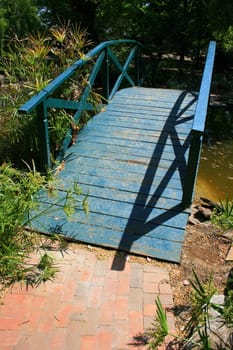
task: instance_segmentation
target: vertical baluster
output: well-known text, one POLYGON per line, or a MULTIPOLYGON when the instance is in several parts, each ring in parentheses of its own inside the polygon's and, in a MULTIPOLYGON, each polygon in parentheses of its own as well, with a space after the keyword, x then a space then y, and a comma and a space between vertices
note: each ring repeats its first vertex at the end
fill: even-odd
POLYGON ((103 91, 103 95, 108 101, 109 95, 109 63, 108 48, 106 48, 105 51, 105 58, 103 67, 104 69, 104 84, 103 91))
POLYGON ((135 84, 136 86, 140 86, 141 85, 140 82, 141 65, 141 48, 138 44, 137 49, 137 50, 135 62, 135 84))
POLYGON ((182 204, 184 208, 188 208, 191 204, 193 197, 193 193, 195 185, 197 172, 200 158, 200 153, 202 142, 202 133, 201 133, 193 131, 191 133, 191 139, 189 153, 187 164, 186 172, 184 182, 183 189, 183 193, 182 204))
POLYGON ((41 167, 44 172, 48 171, 51 167, 50 147, 49 136, 48 126, 47 111, 46 102, 44 99, 36 108, 37 119, 39 134, 39 145, 41 156, 41 167))

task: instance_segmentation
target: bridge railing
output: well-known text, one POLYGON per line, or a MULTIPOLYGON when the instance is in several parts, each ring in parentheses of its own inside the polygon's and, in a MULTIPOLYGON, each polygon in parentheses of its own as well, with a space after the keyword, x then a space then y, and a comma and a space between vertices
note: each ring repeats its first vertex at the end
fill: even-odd
MULTIPOLYGON (((102 85, 102 95, 106 101, 110 100, 118 90, 124 79, 130 87, 140 85, 140 73, 141 51, 142 45, 138 42, 134 40, 112 40, 101 43, 93 49, 82 58, 77 61, 52 81, 36 95, 19 108, 19 112, 29 114, 35 110, 37 115, 37 119, 40 137, 41 162, 44 169, 48 169, 52 167, 50 146, 49 127, 48 119, 49 117, 48 112, 50 108, 69 110, 74 110, 73 120, 77 123, 84 110, 97 110, 95 106, 88 102, 88 98, 96 81, 97 77, 101 71, 103 80, 102 85), (90 73, 85 87, 78 101, 56 98, 52 97, 58 88, 77 73, 84 65, 94 61, 95 63, 90 73), (124 45, 124 47, 129 49, 129 54, 127 51, 127 57, 124 63, 122 64, 113 49, 116 45, 124 45), (119 72, 113 84, 111 75, 110 66, 111 61, 113 66, 119 72), (134 76, 128 72, 130 67, 132 70, 133 65, 134 76)), ((62 145, 59 155, 60 161, 71 141, 72 133, 70 129, 62 145)))
POLYGON ((191 132, 191 142, 190 146, 186 173, 184 181, 183 194, 182 203, 185 208, 189 207, 192 201, 193 195, 197 174, 203 137, 204 132, 208 106, 214 63, 216 47, 216 42, 212 41, 209 44, 206 60, 201 83, 200 89, 191 132))

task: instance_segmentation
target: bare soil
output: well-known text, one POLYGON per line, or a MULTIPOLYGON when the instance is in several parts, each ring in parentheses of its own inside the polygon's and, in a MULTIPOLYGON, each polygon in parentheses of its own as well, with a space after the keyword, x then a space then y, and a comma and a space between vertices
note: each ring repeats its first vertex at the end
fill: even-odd
POLYGON ((190 304, 190 293, 192 288, 188 280, 193 279, 193 269, 195 271, 202 282, 207 282, 212 274, 214 284, 219 294, 224 294, 224 290, 229 277, 230 272, 233 266, 233 262, 225 260, 231 246, 232 242, 229 238, 225 238, 222 231, 208 222, 195 225, 188 225, 180 264, 169 264, 170 277, 173 290, 173 296, 175 308, 175 314, 177 318, 177 324, 178 330, 182 331, 183 317, 190 304))

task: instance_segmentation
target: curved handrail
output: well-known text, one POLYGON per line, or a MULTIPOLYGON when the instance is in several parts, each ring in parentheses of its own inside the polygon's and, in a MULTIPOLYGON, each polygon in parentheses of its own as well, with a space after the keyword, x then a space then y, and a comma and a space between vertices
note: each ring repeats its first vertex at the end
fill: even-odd
POLYGON ((101 53, 102 51, 111 46, 123 44, 134 44, 139 47, 143 47, 141 43, 135 40, 127 39, 121 39, 119 40, 112 40, 101 43, 91 50, 82 58, 78 60, 69 67, 63 72, 59 75, 51 82, 36 95, 35 95, 23 105, 19 108, 19 112, 24 113, 29 113, 33 110, 49 95, 61 85, 68 79, 82 66, 93 58, 101 53))
MULTIPOLYGON (((139 79, 140 53, 142 44, 135 40, 127 39, 123 39, 119 40, 112 40, 101 43, 91 50, 83 57, 75 62, 52 81, 36 95, 35 95, 17 110, 21 113, 30 113, 36 108, 38 127, 40 134, 39 138, 42 162, 42 166, 46 169, 51 168, 50 143, 47 110, 52 107, 56 108, 69 109, 77 110, 72 119, 77 122, 84 110, 93 110, 93 106, 87 102, 89 94, 94 84, 96 78, 101 68, 104 67, 103 97, 107 100, 113 97, 119 88, 123 80, 126 79, 131 86, 139 85, 140 77, 139 79), (52 98, 48 97, 74 74, 80 68, 85 64, 89 62, 95 58, 95 62, 90 74, 85 88, 78 101, 74 101, 52 98), (122 65, 114 53, 112 52, 110 46, 129 44, 133 46, 124 64, 122 65), (109 60, 111 60, 120 72, 118 77, 110 93, 109 64, 109 60), (134 58, 136 60, 135 69, 136 75, 136 79, 133 79, 129 76, 128 69, 134 58)), ((68 146, 69 146, 71 139, 71 132, 68 132, 67 136, 63 142, 60 152, 59 158, 63 157, 68 146)))

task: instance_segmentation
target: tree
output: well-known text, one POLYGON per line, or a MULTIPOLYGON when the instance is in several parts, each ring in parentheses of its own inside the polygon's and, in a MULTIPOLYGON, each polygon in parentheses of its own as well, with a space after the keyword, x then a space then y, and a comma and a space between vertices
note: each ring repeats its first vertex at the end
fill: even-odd
POLYGON ((72 0, 66 0, 62 1, 52 0, 37 0, 37 4, 40 10, 41 18, 44 23, 49 26, 60 24, 64 24, 69 22, 76 25, 80 25, 83 29, 88 29, 88 32, 91 34, 92 38, 96 38, 95 17, 96 19, 96 5, 94 1, 88 0, 78 0, 80 1, 72 0))
POLYGON ((19 37, 21 37, 28 33, 38 30, 40 27, 40 19, 38 13, 38 9, 36 5, 34 0, 0 0, 0 39, 1 47, 3 47, 5 38, 9 38, 16 34, 19 37))

